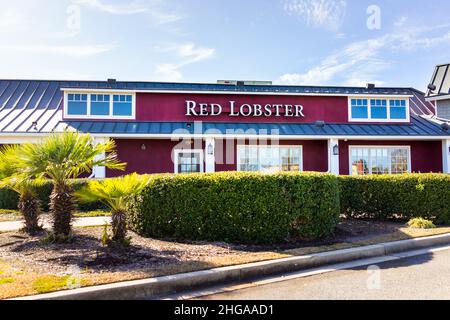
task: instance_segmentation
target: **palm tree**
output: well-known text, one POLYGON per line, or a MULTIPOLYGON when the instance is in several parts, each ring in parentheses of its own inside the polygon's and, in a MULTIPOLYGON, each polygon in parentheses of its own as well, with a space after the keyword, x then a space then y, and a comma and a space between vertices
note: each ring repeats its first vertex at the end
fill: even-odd
POLYGON ((17 168, 19 164, 18 151, 21 145, 13 145, 9 146, 4 146, 0 151, 0 186, 8 188, 19 194, 18 208, 19 212, 23 215, 25 223, 24 231, 31 235, 33 235, 42 230, 42 228, 39 224, 39 218, 41 211, 40 202, 36 194, 36 188, 43 184, 45 182, 40 179, 28 179, 18 175, 17 168))
POLYGON ((25 177, 32 178, 46 178, 52 180, 53 184, 53 189, 50 198, 50 210, 53 220, 53 235, 57 241, 65 241, 70 237, 72 216, 75 206, 73 192, 70 185, 69 180, 77 178, 82 174, 91 172, 94 166, 103 166, 115 169, 124 170, 126 164, 119 161, 115 150, 115 143, 112 139, 104 143, 95 143, 93 138, 88 134, 84 134, 76 132, 65 131, 64 133, 54 133, 44 139, 40 142, 35 144, 29 143, 23 144, 19 150, 20 162, 19 160, 20 171, 25 177))
POLYGON ((88 202, 93 202, 100 201, 110 207, 112 215, 112 229, 113 233, 112 240, 116 243, 124 244, 126 241, 127 223, 126 225, 127 198, 138 193, 148 184, 149 178, 145 176, 141 176, 135 173, 127 176, 112 179, 108 179, 101 181, 89 181, 88 185, 79 190, 76 195, 81 201, 88 202))

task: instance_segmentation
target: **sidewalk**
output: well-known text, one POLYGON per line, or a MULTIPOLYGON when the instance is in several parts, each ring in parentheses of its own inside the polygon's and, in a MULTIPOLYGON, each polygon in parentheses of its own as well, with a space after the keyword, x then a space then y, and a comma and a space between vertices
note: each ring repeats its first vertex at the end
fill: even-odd
MULTIPOLYGON (((101 226, 106 223, 111 224, 111 217, 82 217, 80 218, 74 218, 73 222, 73 226, 76 227, 99 226, 101 226)), ((20 230, 23 226, 23 221, 12 221, 10 222, 0 222, 0 232, 7 232, 20 230)), ((51 228, 51 222, 49 218, 46 217, 42 219, 43 221, 44 228, 51 228)))

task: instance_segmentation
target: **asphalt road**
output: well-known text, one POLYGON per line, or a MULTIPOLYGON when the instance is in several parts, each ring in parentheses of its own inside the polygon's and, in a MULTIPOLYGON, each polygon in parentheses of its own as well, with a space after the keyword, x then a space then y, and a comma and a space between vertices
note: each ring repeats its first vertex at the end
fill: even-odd
POLYGON ((245 288, 240 290, 204 296, 199 299, 217 299, 232 300, 236 299, 249 300, 261 299, 290 300, 354 299, 358 300, 369 299, 409 299, 450 299, 450 249, 417 256, 381 263, 371 267, 358 267, 310 276, 245 288))

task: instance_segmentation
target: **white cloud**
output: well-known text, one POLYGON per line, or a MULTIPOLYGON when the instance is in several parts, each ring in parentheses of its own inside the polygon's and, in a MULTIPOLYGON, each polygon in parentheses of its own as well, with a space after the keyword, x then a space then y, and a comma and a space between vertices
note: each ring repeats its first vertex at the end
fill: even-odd
POLYGON ((344 19, 346 11, 346 0, 285 0, 284 5, 284 10, 290 15, 297 16, 306 21, 307 26, 321 27, 331 31, 335 31, 339 29, 344 19))
POLYGON ((24 53, 31 54, 47 54, 60 55, 77 58, 81 58, 95 55, 103 53, 110 51, 114 49, 115 45, 72 45, 68 46, 52 45, 0 45, 0 52, 24 53))
POLYGON ((215 49, 213 48, 200 47, 196 47, 196 45, 192 43, 188 43, 182 45, 177 48, 177 52, 179 56, 183 59, 187 59, 182 62, 183 66, 184 65, 202 61, 211 58, 215 53, 215 49))
POLYGON ((157 66, 155 74, 159 77, 159 80, 164 81, 169 81, 176 82, 181 80, 183 76, 179 69, 180 69, 180 67, 176 65, 170 64, 161 64, 157 66))
POLYGON ((0 12, 0 30, 5 31, 13 29, 17 30, 17 28, 23 27, 25 23, 25 18, 23 14, 17 10, 12 8, 8 8, 10 9, 5 9, 0 12))
POLYGON ((183 67, 191 64, 200 62, 209 59, 213 57, 215 53, 215 48, 198 47, 193 43, 187 43, 185 44, 168 46, 163 48, 159 47, 155 47, 156 50, 167 53, 174 52, 178 61, 177 63, 166 63, 158 65, 155 72, 157 76, 161 78, 165 81, 180 81, 183 76, 181 70, 183 67))
POLYGON ((181 19, 181 16, 174 12, 169 13, 163 10, 162 7, 163 3, 159 0, 133 1, 132 2, 122 1, 126 3, 116 4, 108 3, 104 0, 72 0, 73 3, 79 5, 88 7, 107 13, 115 15, 125 15, 146 14, 150 17, 151 21, 158 25, 172 23, 181 19))
POLYGON ((394 21, 394 26, 399 27, 403 27, 407 21, 409 19, 405 16, 401 16, 395 23, 394 21))
POLYGON ((129 15, 142 13, 148 10, 147 6, 137 2, 134 2, 122 4, 110 4, 106 3, 102 0, 71 0, 74 4, 86 6, 104 12, 117 15, 129 15))
POLYGON ((424 33, 430 34, 433 31, 439 31, 450 26, 444 25, 427 28, 407 29, 385 35, 381 37, 357 42, 351 43, 342 49, 328 56, 317 65, 303 73, 288 73, 281 76, 277 81, 279 84, 300 85, 324 85, 339 81, 342 85, 361 85, 369 83, 383 84, 378 78, 381 72, 390 66, 390 62, 385 60, 383 56, 387 51, 394 52, 409 50, 420 50, 433 48, 445 44, 450 46, 450 31, 433 36, 423 36, 424 33))

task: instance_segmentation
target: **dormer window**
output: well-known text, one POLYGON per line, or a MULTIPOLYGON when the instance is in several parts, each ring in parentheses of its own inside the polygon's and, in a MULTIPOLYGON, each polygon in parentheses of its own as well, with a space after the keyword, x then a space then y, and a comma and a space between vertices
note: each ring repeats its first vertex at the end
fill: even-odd
POLYGON ((406 101, 404 100, 390 100, 390 111, 391 119, 405 119, 407 115, 407 110, 406 101))
POLYGON ((135 119, 135 94, 131 93, 88 93, 66 92, 65 95, 64 114, 65 118, 78 118, 105 119, 135 119))
POLYGON ((409 100, 406 98, 349 98, 349 122, 409 122, 409 100))
POLYGON ((113 98, 113 115, 116 116, 131 116, 132 114, 132 96, 130 95, 114 95, 113 98))
POLYGON ((68 105, 67 112, 68 115, 80 115, 82 116, 87 115, 88 103, 87 94, 68 94, 68 98, 67 101, 68 105))

